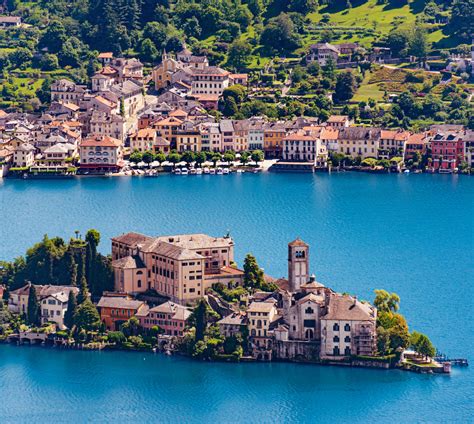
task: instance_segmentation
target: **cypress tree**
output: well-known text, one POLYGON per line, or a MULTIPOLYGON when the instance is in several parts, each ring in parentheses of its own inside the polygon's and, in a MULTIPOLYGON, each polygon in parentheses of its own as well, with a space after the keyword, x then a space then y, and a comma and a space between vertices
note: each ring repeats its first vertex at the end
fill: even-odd
POLYGON ((37 326, 40 325, 40 306, 37 297, 35 286, 32 283, 30 286, 29 293, 27 309, 27 320, 28 324, 37 326))
POLYGON ((74 324, 74 316, 76 312, 77 308, 77 302, 76 297, 72 289, 69 293, 67 309, 65 313, 64 319, 64 323, 70 330, 74 324))
POLYGON ((77 266, 73 253, 70 248, 66 251, 65 258, 65 266, 68 278, 69 278, 69 285, 74 286, 78 285, 77 284, 77 266))
POLYGON ((88 299, 88 294, 89 294, 86 277, 84 275, 81 280, 79 291, 79 294, 77 298, 77 301, 79 305, 83 303, 84 303, 84 301, 88 299))

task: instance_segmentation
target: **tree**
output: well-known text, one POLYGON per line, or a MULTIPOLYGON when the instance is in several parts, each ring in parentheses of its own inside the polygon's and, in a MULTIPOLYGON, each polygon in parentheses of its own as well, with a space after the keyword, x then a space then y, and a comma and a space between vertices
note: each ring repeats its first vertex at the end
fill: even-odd
POLYGON ((229 47, 227 63, 230 66, 235 68, 239 70, 247 66, 249 62, 252 49, 251 45, 246 41, 238 39, 233 42, 229 47))
POLYGON ((67 34, 62 22, 56 20, 50 23, 49 23, 45 32, 41 38, 39 42, 39 47, 43 48, 47 48, 49 52, 54 53, 58 53, 63 48, 63 44, 67 38, 67 34))
POLYGON ((240 154, 240 162, 244 165, 246 165, 248 162, 250 158, 250 153, 246 151, 245 151, 240 154))
POLYGON ((258 164, 258 163, 263 161, 264 159, 264 153, 260 150, 254 150, 253 152, 252 150, 251 157, 252 161, 253 161, 258 164))
POLYGON ((389 293, 384 290, 375 290, 376 298, 375 296, 374 305, 378 310, 380 312, 395 312, 399 310, 400 297, 395 293, 389 293))
POLYGON ((416 26, 412 31, 409 41, 409 53, 414 56, 418 58, 423 59, 427 57, 429 47, 428 43, 427 34, 425 30, 420 26, 416 26))
POLYGON ((357 87, 356 80, 352 72, 348 71, 347 72, 343 72, 337 75, 336 85, 333 98, 337 102, 341 102, 350 100, 354 96, 357 87))
POLYGON ((436 350, 434 346, 430 340, 427 336, 423 334, 419 334, 417 338, 416 343, 414 347, 416 352, 422 355, 424 358, 433 357, 436 355, 436 350))
POLYGON ((195 161, 195 156, 193 152, 188 150, 184 152, 182 156, 182 160, 189 164, 195 161))
POLYGON ((261 44, 268 48, 273 49, 281 53, 292 51, 301 45, 301 41, 294 24, 288 14, 282 13, 280 15, 269 20, 262 33, 260 39, 261 44))
POLYGON ((142 158, 143 162, 147 163, 147 164, 151 163, 154 159, 154 157, 153 153, 149 151, 145 151, 142 158))
POLYGON ((163 48, 166 41, 167 35, 167 30, 166 26, 158 22, 148 22, 145 26, 143 32, 143 38, 151 40, 154 44, 154 46, 160 50, 163 48))
POLYGON ((41 322, 40 316, 40 305, 38 301, 37 294, 35 286, 31 284, 29 289, 29 293, 27 307, 27 320, 28 324, 35 326, 39 326, 41 322))
POLYGON ((93 331, 99 329, 101 323, 100 316, 94 304, 87 298, 83 303, 79 305, 74 316, 74 322, 77 327, 84 330, 89 331, 93 331))
POLYGON ((474 0, 454 0, 451 13, 451 17, 450 26, 455 33, 467 40, 471 37, 473 32, 472 25, 474 21, 474 0))
POLYGON ((143 157, 142 153, 137 150, 136 150, 132 153, 131 154, 129 160, 134 163, 138 163, 142 161, 142 157, 143 157))
POLYGON ((55 70, 59 68, 59 64, 57 55, 53 54, 51 54, 45 53, 40 60, 40 66, 42 70, 47 71, 51 71, 55 70))
POLYGON ((196 165, 197 163, 200 167, 206 160, 206 156, 205 152, 200 152, 196 154, 195 157, 196 165))
POLYGON ((394 57, 400 56, 405 56, 407 53, 408 44, 409 40, 409 34, 407 30, 398 28, 390 32, 387 38, 387 45, 391 50, 394 57))
POLYGON ((180 162, 181 162, 181 156, 180 154, 176 152, 173 152, 169 154, 167 159, 169 159, 167 160, 175 165, 180 162))
POLYGON ((68 300, 67 309, 64 316, 64 324, 65 324, 67 328, 71 329, 73 327, 74 323, 74 317, 77 311, 77 302, 76 297, 74 293, 75 292, 71 290, 69 293, 68 300))
POLYGON ((243 267, 244 273, 244 280, 243 278, 244 287, 249 288, 257 288, 261 287, 264 282, 264 275, 263 270, 259 267, 255 257, 249 253, 245 258, 243 267))
POLYGON ((146 38, 146 39, 142 40, 140 47, 140 57, 146 62, 152 63, 157 59, 158 55, 158 51, 154 44, 150 39, 146 38))
POLYGON ((135 336, 139 335, 140 329, 140 321, 135 317, 131 317, 131 318, 121 325, 121 330, 126 337, 135 336))
POLYGON ((204 340, 204 337, 209 317, 208 306, 205 300, 201 299, 193 311, 192 315, 189 320, 194 324, 195 330, 195 342, 204 340))

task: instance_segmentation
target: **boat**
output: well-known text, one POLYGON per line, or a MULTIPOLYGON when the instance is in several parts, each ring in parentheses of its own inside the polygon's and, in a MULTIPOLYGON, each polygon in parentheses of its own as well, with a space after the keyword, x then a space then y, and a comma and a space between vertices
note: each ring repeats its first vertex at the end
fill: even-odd
POLYGON ((409 174, 410 172, 411 171, 407 169, 403 171, 405 174, 409 174))
POLYGON ((181 175, 182 172, 181 169, 178 168, 173 171, 175 175, 176 174, 177 175, 181 175))
POLYGON ((190 176, 191 175, 195 175, 197 174, 197 170, 195 168, 191 168, 189 171, 190 176))
POLYGON ((205 174, 209 174, 210 172, 209 168, 207 167, 206 166, 203 170, 204 175, 205 174))
POLYGON ((221 168, 217 168, 216 173, 218 175, 223 175, 223 169, 221 168))
POLYGON ((203 173, 203 172, 202 168, 197 168, 196 171, 196 175, 202 175, 203 173))
POLYGON ((241 169, 237 169, 237 171, 235 172, 240 173, 244 173, 245 171, 241 169))
POLYGON ((189 173, 188 169, 186 168, 182 168, 181 170, 181 174, 184 175, 188 175, 189 173))
POLYGON ((230 174, 230 170, 227 168, 225 168, 222 170, 224 175, 226 175, 230 174))
POLYGON ((209 171, 210 174, 216 174, 216 169, 215 168, 211 168, 209 171))

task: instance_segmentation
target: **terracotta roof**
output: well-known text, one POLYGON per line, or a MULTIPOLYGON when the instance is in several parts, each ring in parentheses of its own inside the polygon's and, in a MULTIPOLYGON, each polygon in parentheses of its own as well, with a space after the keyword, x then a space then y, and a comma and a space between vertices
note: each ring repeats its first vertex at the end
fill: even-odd
POLYGON ((182 235, 160 236, 157 240, 169 243, 183 248, 192 249, 210 249, 216 247, 228 247, 233 245, 233 241, 231 238, 223 237, 214 237, 204 234, 184 234, 182 235))
POLYGON ((323 140, 337 140, 339 135, 339 131, 337 128, 325 127, 324 127, 321 132, 320 137, 323 140))
POLYGON ((139 256, 127 256, 122 258, 115 260, 112 262, 112 266, 116 268, 127 269, 135 269, 146 268, 145 264, 143 262, 139 256))
POLYGON ((249 306, 247 310, 247 312, 264 312, 269 313, 271 310, 276 309, 275 305, 276 304, 272 302, 268 302, 264 301, 265 302, 252 302, 249 306))
POLYGON ((132 247, 142 243, 148 242, 154 239, 153 238, 139 233, 133 232, 129 232, 112 238, 111 240, 120 243, 125 244, 132 247))
POLYGON ((367 303, 362 303, 353 296, 332 293, 329 300, 328 311, 326 315, 322 317, 322 319, 331 320, 343 320, 366 321, 368 320, 375 321, 376 317, 376 308, 367 303))
POLYGON ((152 138, 156 137, 156 130, 148 127, 147 128, 143 128, 138 130, 136 133, 131 136, 131 138, 135 139, 138 138, 152 138))
POLYGON ((171 117, 184 117, 184 118, 188 116, 188 113, 183 110, 178 108, 168 113, 170 114, 167 114, 171 117))
POLYGON ((103 52, 98 55, 98 57, 99 59, 108 58, 112 59, 113 57, 113 53, 111 52, 103 52))
POLYGON ((308 244, 307 244, 300 239, 301 238, 296 238, 295 240, 289 243, 289 247, 290 246, 294 247, 292 246, 308 247, 308 244))
POLYGON ((327 122, 332 123, 342 123, 346 122, 349 118, 347 115, 331 115, 327 121, 327 122))
POLYGON ((181 305, 168 301, 160 305, 150 309, 150 312, 165 313, 169 314, 171 313, 173 314, 172 319, 187 320, 192 313, 185 307, 181 305))
POLYGON ((97 306, 101 308, 103 307, 107 308, 111 308, 128 309, 136 310, 140 308, 140 306, 144 305, 144 302, 136 300, 134 300, 124 297, 113 296, 109 297, 105 296, 102 296, 97 306))
POLYGON ((108 147, 118 147, 122 145, 121 141, 117 139, 108 136, 98 135, 94 135, 92 136, 87 138, 82 141, 81 140, 80 146, 83 147, 93 147, 97 146, 108 147))

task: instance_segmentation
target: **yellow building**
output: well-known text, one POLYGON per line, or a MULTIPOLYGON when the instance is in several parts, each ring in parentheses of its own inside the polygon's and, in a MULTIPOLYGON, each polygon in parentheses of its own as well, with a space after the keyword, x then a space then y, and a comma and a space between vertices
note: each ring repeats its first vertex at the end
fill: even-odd
POLYGON ((264 147, 265 157, 270 158, 281 158, 282 156, 284 140, 286 135, 286 131, 285 126, 283 122, 272 122, 266 124, 264 128, 264 147))

